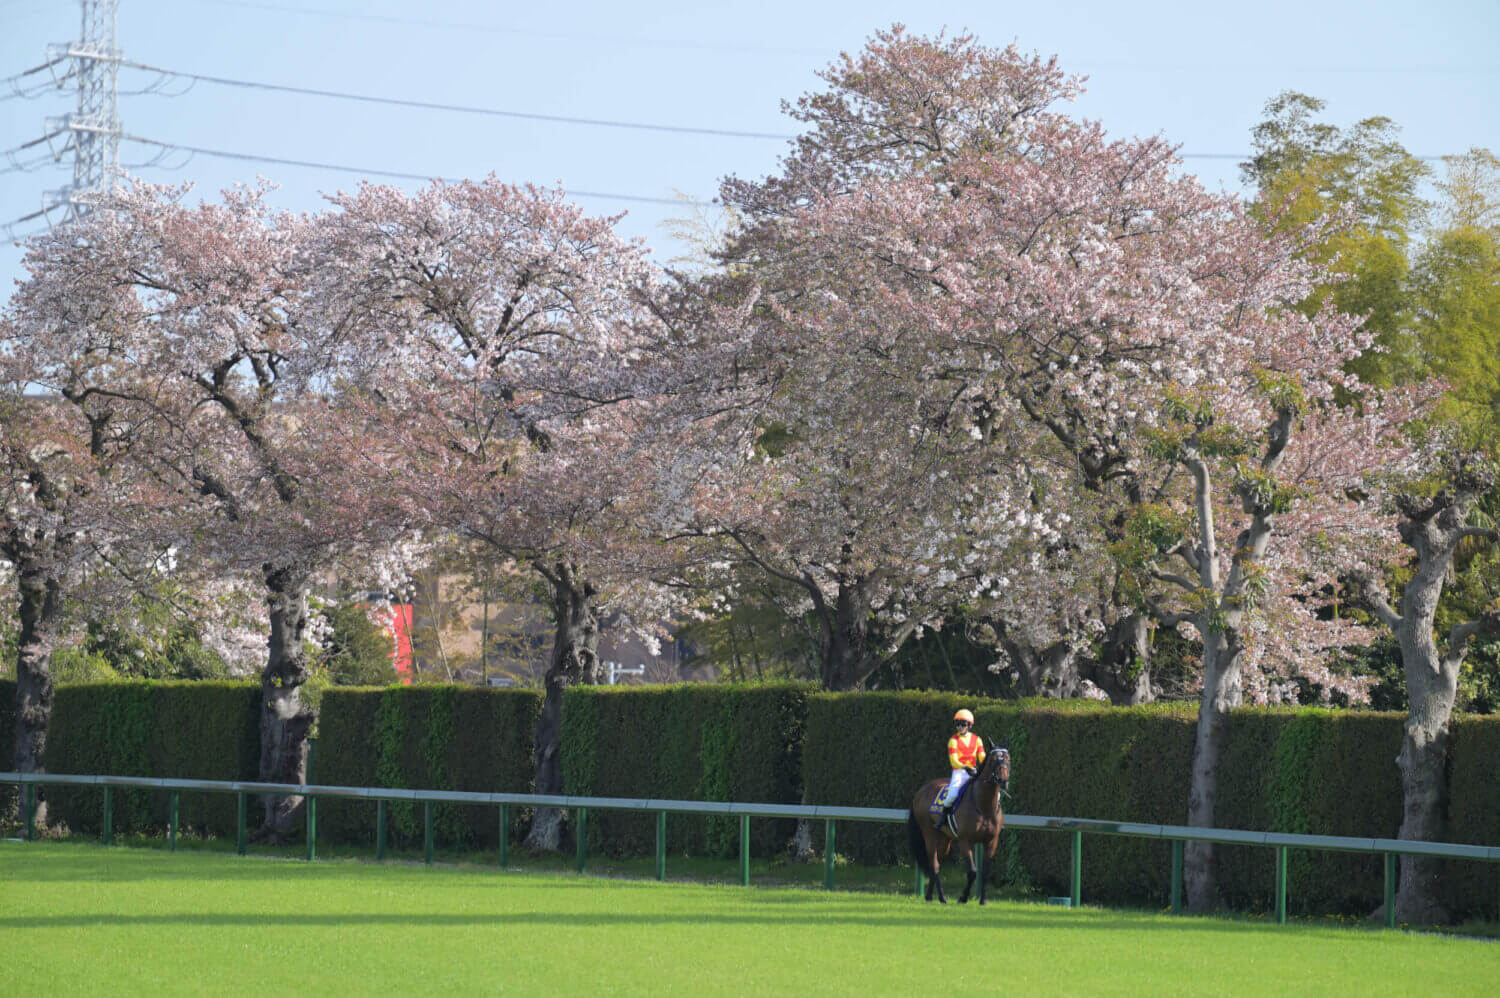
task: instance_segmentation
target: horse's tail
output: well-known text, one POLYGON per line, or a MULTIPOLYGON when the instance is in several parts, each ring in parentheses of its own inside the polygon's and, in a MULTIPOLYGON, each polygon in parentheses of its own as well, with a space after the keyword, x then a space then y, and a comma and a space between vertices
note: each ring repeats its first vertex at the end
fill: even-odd
POLYGON ((907 823, 909 844, 913 859, 918 867, 926 876, 930 877, 935 875, 932 865, 932 858, 928 849, 925 837, 916 815, 915 811, 909 811, 907 823))

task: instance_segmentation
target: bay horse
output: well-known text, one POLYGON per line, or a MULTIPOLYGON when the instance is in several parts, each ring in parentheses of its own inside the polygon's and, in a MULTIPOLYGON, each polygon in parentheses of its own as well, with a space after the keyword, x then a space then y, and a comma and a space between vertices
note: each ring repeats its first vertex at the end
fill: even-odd
MULTIPOLYGON (((985 864, 993 858, 1004 822, 999 795, 1008 787, 1010 772, 1009 749, 1001 747, 988 752, 977 774, 971 781, 953 815, 958 834, 955 840, 938 827, 930 814, 931 804, 948 781, 940 779, 923 784, 913 796, 907 823, 911 850, 917 865, 928 878, 924 899, 931 902, 935 891, 939 903, 947 903, 939 873, 942 862, 956 842, 964 859, 968 880, 958 903, 968 902, 977 875, 984 868, 975 862, 973 847, 977 844, 982 850, 982 859, 985 864)), ((986 883, 981 876, 978 900, 980 905, 986 904, 986 883)))

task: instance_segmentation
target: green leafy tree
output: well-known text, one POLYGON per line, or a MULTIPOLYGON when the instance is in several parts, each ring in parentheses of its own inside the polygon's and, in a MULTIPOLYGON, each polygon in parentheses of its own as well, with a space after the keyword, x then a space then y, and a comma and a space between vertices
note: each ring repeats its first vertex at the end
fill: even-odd
POLYGON ((1310 315, 1331 298, 1340 311, 1367 316, 1365 326, 1377 334, 1378 351, 1366 352, 1351 365, 1364 381, 1380 387, 1413 379, 1424 370, 1416 340, 1410 335, 1412 304, 1407 292, 1410 247, 1428 212, 1420 187, 1431 171, 1398 141, 1399 127, 1387 117, 1370 117, 1343 129, 1319 118, 1327 103, 1307 95, 1287 90, 1265 104, 1266 119, 1252 129, 1253 157, 1242 166, 1242 179, 1257 190, 1256 210, 1282 230, 1300 227, 1333 212, 1349 212, 1353 223, 1327 237, 1309 254, 1320 263, 1334 263, 1351 279, 1317 289, 1304 306, 1310 315))
POLYGON ((368 605, 356 601, 324 607, 323 614, 332 629, 318 664, 326 673, 331 684, 343 686, 383 686, 392 684, 397 680, 392 658, 393 642, 390 636, 370 618, 368 605))

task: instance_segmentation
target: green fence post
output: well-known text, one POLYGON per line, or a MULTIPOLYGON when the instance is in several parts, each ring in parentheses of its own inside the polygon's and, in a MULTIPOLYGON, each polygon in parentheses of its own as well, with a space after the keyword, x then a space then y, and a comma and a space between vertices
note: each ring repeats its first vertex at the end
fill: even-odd
POLYGON ((1384 922, 1386 928, 1395 928, 1396 923, 1395 914, 1395 899, 1397 868, 1397 856, 1392 853, 1385 853, 1383 857, 1384 875, 1384 922))
POLYGON ((175 790, 169 792, 169 850, 176 852, 178 833, 179 811, 179 794, 175 790))
POLYGON ((579 807, 575 809, 576 843, 576 854, 577 870, 580 874, 585 871, 587 859, 587 833, 586 829, 587 813, 587 808, 579 807))
POLYGON ((499 865, 503 868, 508 867, 509 825, 509 812, 508 805, 501 804, 499 808, 499 865))
POLYGON ((430 866, 434 861, 434 837, 433 806, 431 801, 424 801, 424 862, 430 866))
POLYGON ((835 823, 833 819, 827 819, 825 834, 825 857, 824 886, 826 890, 833 891, 834 883, 835 845, 835 823))
POLYGON ((1288 848, 1280 845, 1277 849, 1276 891, 1276 917, 1278 924, 1285 924, 1286 920, 1287 898, 1287 882, 1288 848))
POLYGON ((657 813, 656 832, 656 879, 664 882, 666 865, 666 831, 667 813, 663 811, 657 813))
POLYGON ((35 837, 35 823, 36 797, 35 784, 25 783, 23 792, 25 837, 26 841, 33 841, 35 837))
POLYGON ((1073 834, 1071 876, 1071 906, 1077 909, 1081 904, 1082 837, 1082 829, 1075 829, 1073 834))
POLYGON ((740 865, 741 880, 742 886, 750 886, 750 815, 742 815, 740 831, 741 835, 740 865))
POLYGON ((111 845, 113 840, 113 804, 112 787, 106 785, 104 788, 102 842, 106 845, 111 845))
POLYGON ((237 854, 242 856, 246 854, 247 840, 247 795, 243 790, 236 793, 237 801, 237 839, 236 848, 237 854))
POLYGON ((1171 846, 1171 882, 1170 889, 1171 909, 1174 914, 1182 914, 1182 893, 1184 846, 1183 840, 1173 840, 1171 846))
POLYGON ((314 861, 316 857, 316 797, 309 795, 306 799, 306 842, 307 848, 306 855, 307 861, 314 861))
POLYGON ((381 798, 377 802, 376 861, 383 861, 386 853, 387 839, 387 801, 381 798))

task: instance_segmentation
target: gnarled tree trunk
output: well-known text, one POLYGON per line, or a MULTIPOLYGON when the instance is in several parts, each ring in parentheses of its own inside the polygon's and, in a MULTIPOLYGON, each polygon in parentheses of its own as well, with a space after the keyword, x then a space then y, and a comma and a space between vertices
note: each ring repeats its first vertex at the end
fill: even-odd
MULTIPOLYGON (((313 720, 313 713, 301 698, 301 689, 308 677, 303 641, 306 629, 308 573, 302 565, 266 566, 263 570, 270 620, 268 661, 261 678, 262 692, 259 777, 263 782, 305 784, 309 733, 313 720)), ((264 822, 257 836, 263 840, 280 841, 292 834, 304 800, 299 796, 263 796, 264 822)))
MULTIPOLYGON (((16 679, 16 739, 14 749, 14 769, 23 773, 44 771, 46 746, 52 709, 54 688, 50 670, 50 655, 58 636, 61 619, 61 585, 42 561, 33 554, 20 554, 15 563, 19 593, 19 624, 16 679)), ((46 824, 45 793, 38 787, 35 820, 39 826, 46 824)))
POLYGON ((1078 664, 1081 677, 1096 683, 1115 706, 1130 706, 1153 702, 1155 697, 1151 682, 1151 662, 1150 621, 1146 615, 1132 612, 1122 617, 1111 626, 1097 658, 1086 658, 1078 664))
MULTIPOLYGON (((1397 614, 1369 578, 1363 580, 1367 601, 1399 640, 1408 692, 1408 715, 1397 760, 1403 791, 1403 813, 1398 838, 1441 842, 1447 828, 1450 728, 1459 672, 1472 636, 1500 631, 1500 615, 1489 611, 1477 620, 1457 622, 1449 633, 1446 650, 1439 650, 1433 627, 1439 601, 1459 543, 1467 538, 1480 538, 1494 544, 1500 537, 1495 530, 1465 526, 1469 512, 1478 497, 1493 488, 1494 476, 1487 464, 1459 461, 1448 487, 1432 498, 1398 497, 1400 535, 1417 556, 1416 570, 1405 587, 1397 614)), ((1402 856, 1395 905, 1398 922, 1426 924, 1446 922, 1450 915, 1439 894, 1441 861, 1425 857, 1402 856)))
POLYGON ((1078 671, 1078 656, 1071 642, 1058 640, 1044 648, 1038 648, 1006 627, 1000 631, 1002 637, 1001 646, 1016 677, 1018 690, 1022 697, 1038 697, 1066 699, 1078 696, 1081 688, 1081 678, 1078 671))
MULTIPOLYGON (((560 763, 561 711, 563 696, 568 687, 579 684, 597 684, 601 676, 597 648, 599 626, 593 601, 596 594, 594 586, 579 576, 578 566, 566 563, 540 564, 534 565, 553 588, 553 611, 556 628, 554 642, 546 676, 543 706, 535 731, 535 759, 534 794, 559 794, 563 790, 560 763)), ((538 851, 556 851, 561 847, 562 811, 554 808, 537 808, 524 844, 529 848, 538 851)))

